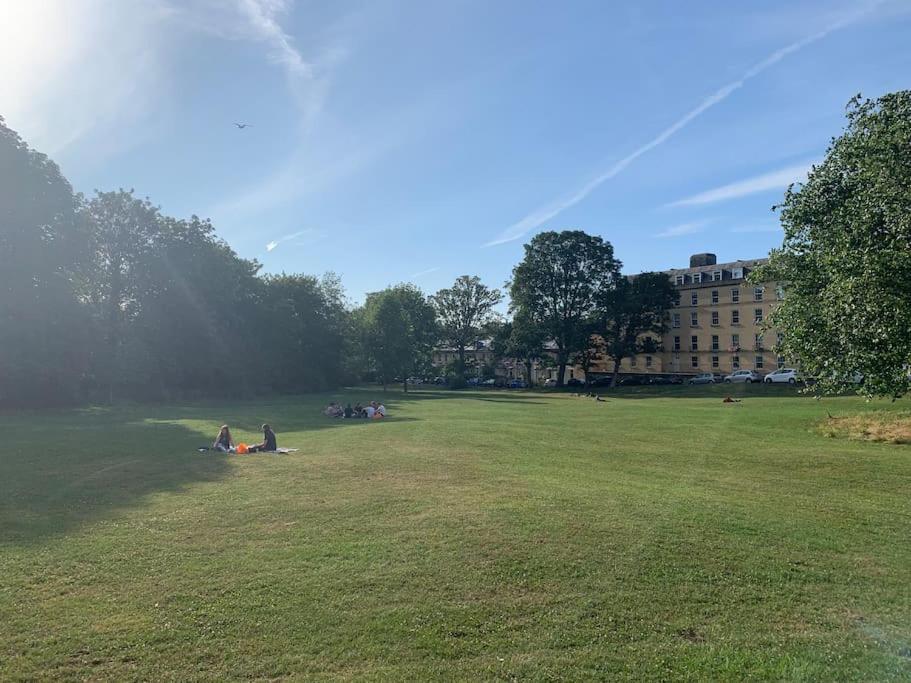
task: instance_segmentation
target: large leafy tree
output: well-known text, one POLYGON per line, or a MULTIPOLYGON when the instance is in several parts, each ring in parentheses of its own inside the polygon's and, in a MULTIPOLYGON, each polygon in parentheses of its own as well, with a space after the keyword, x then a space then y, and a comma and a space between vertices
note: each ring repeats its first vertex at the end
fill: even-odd
POLYGON ((679 295, 666 274, 649 272, 630 277, 619 277, 612 287, 604 293, 599 303, 597 334, 600 339, 604 354, 612 360, 613 366, 612 386, 616 386, 622 360, 638 353, 657 351, 657 346, 652 335, 659 338, 667 331, 668 310, 677 303, 679 295))
POLYGON ((457 382, 463 382, 466 368, 465 349, 479 341, 483 331, 496 317, 495 307, 502 301, 502 293, 498 289, 486 287, 478 277, 465 275, 458 278, 452 287, 438 291, 431 299, 437 315, 441 340, 457 351, 457 382))
POLYGON ((806 184, 788 189, 780 209, 784 238, 781 248, 772 251, 768 265, 754 272, 755 281, 777 281, 786 295, 771 315, 771 321, 784 335, 777 351, 792 360, 809 376, 814 377, 819 391, 831 394, 855 386, 851 380, 859 372, 865 379, 860 391, 870 396, 900 397, 911 389, 909 370, 911 363, 911 91, 900 91, 875 100, 851 99, 847 114, 848 122, 845 132, 831 143, 824 161, 810 172, 806 184))
POLYGON ((78 199, 54 162, 32 149, 0 119, 0 316, 0 404, 44 404, 72 401, 86 373, 91 338, 88 323, 75 294, 80 278, 89 269, 90 257, 85 247, 86 239, 76 215, 78 199))
POLYGON ((562 387, 566 366, 573 355, 589 345, 586 329, 599 302, 619 276, 620 262, 615 259, 612 245, 600 237, 589 235, 582 231, 541 232, 527 244, 522 262, 514 268, 510 291, 513 311, 540 329, 545 338, 554 343, 558 373, 557 381, 562 387))
POLYGON ((433 346, 437 338, 435 311, 421 291, 411 284, 402 284, 368 295, 360 318, 363 329, 365 351, 383 384, 384 388, 390 379, 399 376, 402 380, 404 391, 408 390, 407 378, 416 371, 428 365, 433 346))

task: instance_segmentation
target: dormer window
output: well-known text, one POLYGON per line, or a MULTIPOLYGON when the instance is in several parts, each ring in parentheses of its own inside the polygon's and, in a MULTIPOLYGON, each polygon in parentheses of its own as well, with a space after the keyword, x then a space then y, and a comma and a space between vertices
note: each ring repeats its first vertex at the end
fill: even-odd
POLYGON ((742 279, 744 276, 744 271, 742 267, 740 268, 732 268, 732 279, 742 279))
POLYGON ((702 274, 701 272, 697 272, 692 274, 692 279, 693 283, 701 283, 702 281, 702 274))
POLYGON ((722 279, 722 271, 720 270, 716 270, 712 272, 712 281, 721 281, 722 279))
POLYGON ((677 275, 675 278, 675 284, 679 286, 685 284, 685 275, 677 275))

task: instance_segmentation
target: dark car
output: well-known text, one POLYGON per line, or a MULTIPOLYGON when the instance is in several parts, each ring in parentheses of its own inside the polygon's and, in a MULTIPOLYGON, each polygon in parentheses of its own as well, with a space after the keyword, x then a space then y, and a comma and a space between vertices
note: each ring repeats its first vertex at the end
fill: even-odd
POLYGON ((609 387, 612 382, 612 376, 601 376, 591 380, 589 386, 594 387, 609 387))
POLYGON ((625 377, 619 382, 620 386, 641 386, 649 384, 649 378, 641 376, 632 375, 625 377))
POLYGON ((567 380, 566 385, 569 386, 582 386, 583 382, 580 380, 576 378, 571 378, 567 380))
POLYGON ((651 378, 650 385, 669 385, 673 383, 670 378, 658 376, 651 378))

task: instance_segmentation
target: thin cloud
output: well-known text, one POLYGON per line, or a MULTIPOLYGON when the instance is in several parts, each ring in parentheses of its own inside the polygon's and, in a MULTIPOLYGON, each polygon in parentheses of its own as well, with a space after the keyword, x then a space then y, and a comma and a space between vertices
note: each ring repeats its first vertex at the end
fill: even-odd
POLYGON ((277 248, 280 245, 286 242, 297 239, 305 235, 315 235, 319 233, 315 230, 311 229, 307 229, 298 231, 275 239, 267 243, 265 247, 267 252, 271 252, 277 248))
POLYGON ((667 204, 671 207, 702 205, 709 204, 774 190, 781 191, 792 183, 804 181, 814 162, 808 161, 713 189, 667 204))
POLYGON ((409 279, 412 280, 431 274, 440 270, 440 267, 434 267, 419 271, 409 276, 409 279))
POLYGON ((706 222, 688 222, 668 228, 661 232, 656 233, 655 237, 666 238, 676 237, 698 233, 703 231, 706 222))
POLYGON ((561 199, 539 208, 505 230, 498 237, 482 246, 490 247, 518 240, 531 230, 537 228, 565 210, 579 203, 604 182, 616 176, 638 158, 662 144, 706 111, 725 100, 751 80, 790 55, 824 38, 833 32, 855 22, 881 4, 881 0, 869 4, 863 9, 819 31, 776 51, 749 69, 738 79, 725 85, 654 138, 641 146, 574 192, 561 199))

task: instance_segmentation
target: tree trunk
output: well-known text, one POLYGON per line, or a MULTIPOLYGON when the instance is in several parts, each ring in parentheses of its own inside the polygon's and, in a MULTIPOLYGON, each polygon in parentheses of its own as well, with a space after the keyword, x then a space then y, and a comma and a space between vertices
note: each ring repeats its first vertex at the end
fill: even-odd
POLYGON ((458 373, 460 378, 462 382, 465 382, 465 348, 463 345, 459 345, 458 350, 458 355, 459 359, 458 364, 458 373))
POLYGON ((403 390, 406 394, 408 391, 408 380, 407 376, 405 376, 404 377, 405 373, 403 373, 403 380, 402 378, 403 384, 403 390))
POLYGON ((622 359, 614 359, 614 366, 611 384, 611 388, 615 388, 617 385, 621 360, 622 359))
POLYGON ((568 358, 566 352, 562 352, 558 354, 558 368, 557 387, 564 387, 564 378, 566 367, 568 362, 568 358))
POLYGON ((525 364, 526 376, 526 382, 529 387, 533 386, 532 385, 532 370, 533 362, 530 360, 526 360, 524 364, 525 364))

